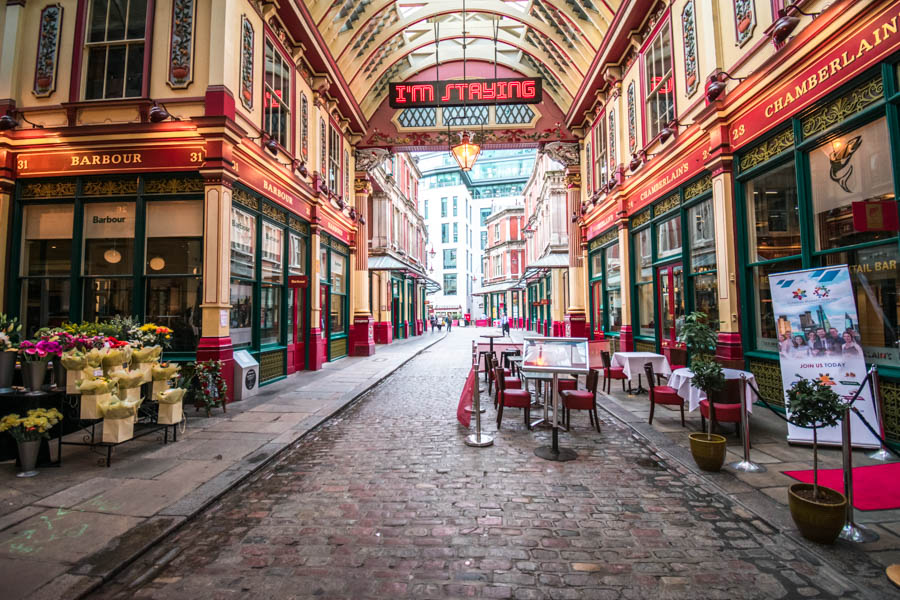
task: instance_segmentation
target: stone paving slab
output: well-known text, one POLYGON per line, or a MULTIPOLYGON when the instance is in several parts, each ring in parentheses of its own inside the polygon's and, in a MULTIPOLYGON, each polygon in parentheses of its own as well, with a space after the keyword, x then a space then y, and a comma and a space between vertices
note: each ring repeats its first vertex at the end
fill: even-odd
POLYGON ((377 368, 363 367, 374 357, 349 357, 328 365, 319 372, 301 372, 264 388, 253 398, 229 405, 227 414, 217 410, 210 419, 189 409, 178 442, 164 445, 152 436, 123 445, 114 449, 112 468, 103 468, 101 456, 83 447, 64 446, 62 469, 44 469, 36 479, 16 479, 13 464, 0 464, 0 475, 7 483, 0 492, 0 577, 3 600, 22 598, 77 598, 103 581, 255 471, 263 467, 278 454, 443 336, 423 336, 377 347, 377 368), (15 578, 16 586, 5 586, 15 578))

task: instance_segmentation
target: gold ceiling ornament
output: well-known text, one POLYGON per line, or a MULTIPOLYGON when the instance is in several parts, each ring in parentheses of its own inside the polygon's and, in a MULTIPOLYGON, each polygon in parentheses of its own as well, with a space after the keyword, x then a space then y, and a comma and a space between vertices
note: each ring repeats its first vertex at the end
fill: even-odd
POLYGON ((742 155, 739 162, 740 170, 744 171, 763 163, 789 149, 794 145, 794 137, 792 128, 786 130, 753 148, 748 152, 742 155))

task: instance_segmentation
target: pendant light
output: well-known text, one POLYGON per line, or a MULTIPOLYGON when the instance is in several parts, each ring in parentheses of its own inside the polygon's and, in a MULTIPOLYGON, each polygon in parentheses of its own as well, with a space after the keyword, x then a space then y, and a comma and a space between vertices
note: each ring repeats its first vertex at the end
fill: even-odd
MULTIPOLYGON (((468 172, 472 169, 481 151, 481 146, 473 141, 468 132, 463 131, 461 135, 459 143, 450 147, 450 151, 462 171, 468 172)), ((462 14, 463 20, 462 35, 463 33, 463 79, 465 84, 466 78, 466 49, 467 45, 466 14, 465 0, 463 0, 462 14)), ((448 122, 448 142, 451 138, 449 120, 448 122)), ((468 116, 468 106, 465 107, 466 116, 468 116)))

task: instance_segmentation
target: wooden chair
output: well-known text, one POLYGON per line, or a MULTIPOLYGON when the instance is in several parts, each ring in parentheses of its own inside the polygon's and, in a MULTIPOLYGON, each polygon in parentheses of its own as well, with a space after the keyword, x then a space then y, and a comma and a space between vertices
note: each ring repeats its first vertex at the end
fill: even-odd
POLYGON ((680 348, 672 348, 669 352, 669 361, 671 370, 674 371, 681 368, 685 368, 687 364, 687 350, 680 348))
POLYGON ((713 404, 712 417, 710 417, 710 404, 708 399, 700 401, 701 424, 702 430, 706 431, 706 419, 712 420, 710 431, 715 432, 719 423, 734 423, 737 436, 741 437, 740 416, 740 393, 741 379, 726 379, 724 389, 713 395, 713 404))
POLYGON ((619 367, 612 367, 611 364, 610 353, 607 351, 601 351, 601 358, 604 380, 604 391, 610 394, 611 380, 621 380, 622 384, 622 391, 625 392, 625 381, 627 378, 624 373, 623 368, 619 367))
POLYGON ((496 376, 496 369, 500 369, 503 373, 504 387, 507 389, 522 389, 522 381, 517 377, 511 376, 510 369, 504 369, 496 364, 492 356, 488 356, 489 367, 491 371, 491 377, 489 381, 489 395, 491 389, 490 384, 495 383, 494 392, 494 402, 495 410, 497 407, 500 387, 496 376))
POLYGON ((566 428, 570 429, 570 410, 587 410, 592 425, 600 432, 600 425, 596 405, 596 395, 599 378, 599 371, 592 368, 586 378, 586 390, 570 390, 560 391, 560 397, 562 401, 564 409, 564 415, 566 428))
POLYGON ((658 385, 654 386, 652 382, 656 381, 654 374, 652 362, 644 364, 644 371, 648 381, 650 402, 650 411, 648 424, 652 424, 655 406, 657 404, 679 406, 681 413, 681 424, 685 428, 684 409, 684 399, 677 394, 676 390, 669 386, 658 385))
POLYGON ((524 409, 524 421, 527 429, 531 430, 530 419, 531 396, 528 391, 521 389, 509 389, 505 387, 505 382, 506 378, 501 367, 495 367, 494 373, 497 384, 497 396, 498 400, 497 413, 497 429, 500 429, 504 407, 515 407, 524 409))

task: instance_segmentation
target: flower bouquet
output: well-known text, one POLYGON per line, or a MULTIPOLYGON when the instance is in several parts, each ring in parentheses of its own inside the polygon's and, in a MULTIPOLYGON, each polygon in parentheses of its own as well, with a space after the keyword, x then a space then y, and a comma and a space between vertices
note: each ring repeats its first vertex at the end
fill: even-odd
POLYGON ((134 425, 137 411, 142 401, 139 397, 137 400, 123 400, 115 399, 102 409, 103 417, 102 443, 118 443, 126 441, 132 438, 134 433, 134 425))
POLYGON ((76 384, 78 391, 81 395, 80 406, 80 419, 85 420, 102 418, 103 414, 103 408, 112 402, 113 398, 112 392, 116 389, 116 382, 103 377, 93 378, 85 377, 76 384))
POLYGON ((119 367, 108 372, 108 376, 116 380, 118 387, 118 397, 123 400, 136 400, 140 398, 140 387, 144 380, 144 372, 137 370, 129 370, 119 367))
POLYGON ((131 365, 132 369, 137 370, 142 372, 144 376, 142 383, 146 383, 152 381, 152 375, 151 370, 153 365, 159 362, 162 351, 162 347, 158 345, 154 346, 146 346, 142 348, 136 348, 132 350, 131 365))
POLYGON ((108 375, 111 370, 122 367, 130 362, 130 348, 127 342, 121 342, 113 338, 108 338, 109 345, 99 351, 101 356, 101 364, 104 372, 108 375))
POLYGON ((186 390, 183 388, 174 388, 165 390, 154 395, 154 399, 159 403, 157 424, 175 424, 181 422, 183 415, 183 406, 182 401, 186 390))
POLYGON ((172 363, 154 364, 151 369, 151 375, 153 383, 152 387, 151 396, 155 398, 161 392, 169 388, 169 381, 178 376, 179 370, 179 365, 172 363))
POLYGON ((22 477, 31 477, 38 474, 35 468, 42 438, 48 438, 50 429, 62 420, 62 415, 55 409, 34 409, 28 411, 27 416, 23 418, 16 414, 10 414, 0 419, 0 432, 8 431, 18 443, 19 459, 22 470, 17 476, 22 477))
POLYGON ((63 366, 66 370, 66 394, 80 394, 77 384, 84 379, 93 377, 93 371, 89 368, 86 354, 76 348, 63 352, 60 360, 63 366))
POLYGON ((62 351, 61 345, 57 342, 46 340, 24 340, 19 344, 20 355, 22 359, 22 373, 25 387, 33 393, 40 392, 47 375, 47 363, 54 356, 58 356, 62 351))
POLYGON ((129 340, 139 345, 144 346, 160 345, 166 349, 170 348, 173 331, 167 327, 154 324, 155 323, 146 323, 146 324, 129 328, 127 332, 129 340))

